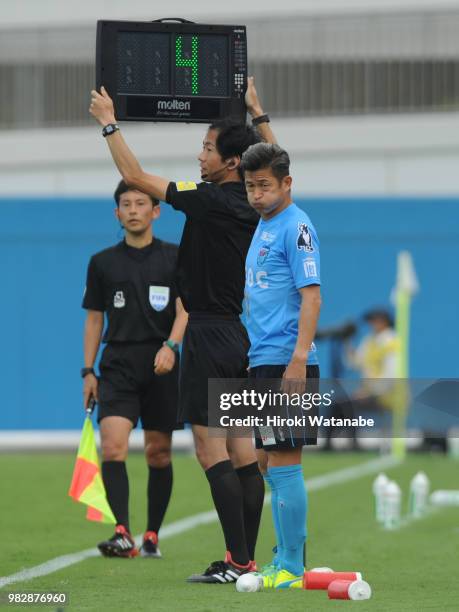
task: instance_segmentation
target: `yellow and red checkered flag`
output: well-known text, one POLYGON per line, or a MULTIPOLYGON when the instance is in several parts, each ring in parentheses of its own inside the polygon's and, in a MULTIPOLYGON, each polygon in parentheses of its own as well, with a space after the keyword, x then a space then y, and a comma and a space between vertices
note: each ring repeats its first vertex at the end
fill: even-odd
POLYGON ((86 518, 90 520, 116 524, 116 520, 107 501, 104 485, 102 480, 97 452, 94 430, 89 413, 84 423, 72 479, 68 495, 77 501, 88 505, 86 518))

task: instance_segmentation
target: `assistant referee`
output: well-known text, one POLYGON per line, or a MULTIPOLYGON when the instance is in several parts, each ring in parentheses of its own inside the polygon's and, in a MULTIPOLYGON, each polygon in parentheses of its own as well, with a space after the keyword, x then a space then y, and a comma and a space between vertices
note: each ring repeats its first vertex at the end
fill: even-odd
MULTIPOLYGON (((181 417, 192 424, 197 457, 206 474, 225 538, 227 552, 224 560, 211 564, 204 572, 190 576, 189 581, 221 584, 236 581, 239 575, 255 568, 254 553, 263 502, 264 486, 250 438, 228 439, 209 436, 207 410, 207 387, 209 378, 238 378, 246 375, 248 343, 247 334, 239 318, 242 311, 245 256, 259 216, 249 207, 240 169, 240 162, 243 151, 260 139, 253 128, 227 120, 211 125, 207 131, 199 158, 203 183, 171 181, 145 172, 125 142, 116 123, 112 101, 103 87, 100 93, 92 90, 90 112, 103 127, 112 156, 122 176, 127 183, 171 204, 175 209, 186 213, 186 222, 179 250, 178 283, 179 293, 190 318, 184 342, 180 392, 181 417)), ((267 140, 274 140, 267 115, 263 113, 254 88, 253 79, 249 79, 246 101, 248 109, 259 132, 267 140)))
POLYGON ((84 338, 84 407, 93 398, 98 401, 102 454, 102 475, 109 503, 117 522, 115 535, 97 546, 104 556, 132 557, 139 553, 130 534, 128 506, 129 486, 125 462, 127 457, 129 436, 139 419, 144 430, 145 454, 149 472, 147 526, 140 552, 144 556, 159 557, 158 533, 169 502, 172 486, 171 443, 172 431, 177 428, 177 406, 179 361, 178 350, 188 319, 175 288, 175 277, 178 247, 152 236, 152 223, 160 214, 159 202, 147 194, 131 188, 121 181, 114 194, 117 206, 114 212, 125 232, 125 239, 117 245, 97 253, 89 262, 83 306, 87 311, 84 338), (96 378, 94 367, 104 327, 104 313, 108 322, 101 342, 106 343, 99 366, 101 378, 96 378))

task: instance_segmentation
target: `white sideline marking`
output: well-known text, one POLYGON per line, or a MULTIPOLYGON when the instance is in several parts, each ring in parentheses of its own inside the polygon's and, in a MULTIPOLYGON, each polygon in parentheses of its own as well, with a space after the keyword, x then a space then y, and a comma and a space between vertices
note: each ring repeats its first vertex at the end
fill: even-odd
MULTIPOLYGON (((318 476, 307 479, 305 483, 309 491, 315 491, 327 488, 336 484, 341 484, 387 468, 393 467, 401 462, 390 456, 384 456, 367 462, 318 476)), ((4 577, 0 577, 0 588, 12 584, 29 580, 50 574, 92 557, 101 555, 96 547, 75 553, 58 557, 41 564, 4 577)), ((160 536, 162 540, 175 536, 201 525, 209 524, 218 520, 217 513, 213 511, 206 511, 174 522, 161 528, 160 536)), ((142 534, 135 537, 137 545, 141 544, 142 534)), ((270 502, 270 495, 265 495, 265 504, 270 502)))

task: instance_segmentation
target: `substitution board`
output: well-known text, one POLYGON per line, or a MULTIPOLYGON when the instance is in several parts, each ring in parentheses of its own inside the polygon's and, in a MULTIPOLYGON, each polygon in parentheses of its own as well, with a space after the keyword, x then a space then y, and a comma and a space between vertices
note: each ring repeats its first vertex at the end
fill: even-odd
POLYGON ((117 120, 139 121, 208 122, 225 117, 233 117, 245 121, 246 111, 244 100, 247 77, 247 47, 245 26, 213 25, 166 21, 148 22, 118 21, 97 21, 96 61, 96 88, 104 85, 114 102, 117 120))

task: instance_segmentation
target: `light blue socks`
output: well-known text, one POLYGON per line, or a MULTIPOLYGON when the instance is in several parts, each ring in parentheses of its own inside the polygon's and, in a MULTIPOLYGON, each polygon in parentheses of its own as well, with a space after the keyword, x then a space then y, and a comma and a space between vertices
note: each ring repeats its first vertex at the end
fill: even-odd
POLYGON ((268 468, 265 478, 272 488, 272 511, 277 540, 277 565, 297 576, 302 575, 304 571, 303 559, 306 536, 307 499, 303 476, 302 467, 299 463, 295 465, 268 468))
POLYGON ((264 474, 264 480, 269 484, 271 491, 271 508, 274 528, 275 532, 276 540, 276 545, 273 549, 274 555, 272 562, 276 567, 281 567, 282 551, 282 536, 279 522, 277 497, 277 491, 274 486, 273 482, 268 469, 268 473, 264 474))

